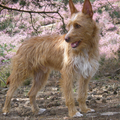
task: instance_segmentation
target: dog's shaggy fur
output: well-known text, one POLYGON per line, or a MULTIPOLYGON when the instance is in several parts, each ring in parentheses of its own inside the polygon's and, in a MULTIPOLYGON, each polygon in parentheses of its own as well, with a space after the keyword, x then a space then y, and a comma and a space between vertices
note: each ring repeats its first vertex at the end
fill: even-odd
POLYGON ((5 104, 3 109, 3 113, 5 114, 9 112, 11 98, 12 98, 13 94, 18 87, 24 80, 25 79, 30 76, 33 76, 33 84, 31 89, 29 93, 28 93, 33 112, 36 113, 42 113, 44 110, 41 109, 39 110, 36 104, 35 100, 37 92, 44 86, 48 78, 51 69, 53 68, 60 71, 62 76, 60 81, 60 85, 62 89, 65 98, 66 104, 68 107, 69 116, 73 117, 74 116, 82 116, 82 114, 76 110, 72 90, 72 85, 73 81, 77 78, 79 83, 78 98, 79 106, 82 112, 87 112, 92 110, 86 106, 87 88, 90 79, 94 75, 98 68, 99 52, 98 46, 99 40, 99 30, 95 22, 92 18, 93 14, 91 5, 89 1, 90 0, 85 0, 83 7, 82 12, 79 12, 75 7, 72 1, 73 0, 69 0, 69 4, 71 12, 71 18, 69 22, 68 23, 68 33, 64 35, 48 35, 39 37, 35 37, 25 41, 23 43, 18 50, 15 56, 13 57, 12 62, 12 72, 10 76, 7 81, 7 83, 11 85, 7 93, 5 104))

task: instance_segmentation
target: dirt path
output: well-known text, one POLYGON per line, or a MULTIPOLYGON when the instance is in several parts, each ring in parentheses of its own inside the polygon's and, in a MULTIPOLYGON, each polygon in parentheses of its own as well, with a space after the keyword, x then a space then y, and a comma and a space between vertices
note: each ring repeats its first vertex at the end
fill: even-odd
MULTIPOLYGON (((120 120, 120 80, 120 76, 118 76, 119 79, 117 80, 110 78, 111 79, 106 78, 102 78, 98 80, 93 80, 90 82, 88 96, 87 101, 86 101, 89 107, 95 110, 95 112, 91 113, 84 114, 84 116, 80 118, 69 118, 67 114, 68 114, 68 111, 66 105, 65 107, 64 99, 62 96, 58 83, 59 82, 54 79, 50 79, 44 89, 38 93, 37 98, 37 103, 40 108, 44 108, 48 109, 41 115, 33 115, 30 108, 29 98, 28 98, 27 94, 29 90, 31 85, 27 86, 23 86, 18 89, 12 100, 11 107, 11 112, 6 116, 5 117, 2 113, 2 108, 4 104, 5 99, 5 95, 7 90, 6 88, 0 88, 0 120, 67 120, 65 119, 70 120, 120 120)), ((75 97, 77 94, 75 88, 74 91, 75 97)), ((76 105, 78 109, 78 104, 76 100, 76 105)))

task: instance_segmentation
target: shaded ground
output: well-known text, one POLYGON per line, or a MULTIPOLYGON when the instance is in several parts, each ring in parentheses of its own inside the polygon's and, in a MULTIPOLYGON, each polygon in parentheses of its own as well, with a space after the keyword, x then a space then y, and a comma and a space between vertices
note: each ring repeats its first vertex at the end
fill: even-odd
MULTIPOLYGON (((6 116, 5 117, 2 113, 2 108, 4 104, 6 91, 7 91, 7 88, 1 88, 0 91, 0 120, 66 120, 64 119, 71 120, 120 120, 120 76, 118 73, 117 76, 112 77, 110 76, 103 77, 98 80, 91 80, 89 87, 89 89, 87 101, 86 101, 89 107, 95 110, 95 112, 91 113, 84 114, 84 116, 80 118, 69 118, 68 116, 68 112, 67 107, 66 107, 64 102, 64 98, 63 98, 59 88, 58 81, 54 78, 49 79, 49 80, 46 86, 43 90, 38 93, 37 99, 37 103, 40 108, 46 108, 47 110, 44 114, 40 115, 33 115, 33 114, 30 108, 29 99, 27 95, 31 85, 27 86, 21 86, 17 91, 12 100, 11 107, 11 112, 6 116)), ((75 96, 77 95, 75 88, 74 90, 75 96)), ((78 104, 76 100, 76 105, 78 109, 78 104)))

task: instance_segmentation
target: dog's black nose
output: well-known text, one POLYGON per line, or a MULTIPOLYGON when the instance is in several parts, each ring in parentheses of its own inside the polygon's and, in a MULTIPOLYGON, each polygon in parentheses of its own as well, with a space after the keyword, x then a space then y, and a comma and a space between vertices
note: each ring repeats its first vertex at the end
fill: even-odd
POLYGON ((65 41, 68 42, 70 41, 70 37, 65 37, 65 41))

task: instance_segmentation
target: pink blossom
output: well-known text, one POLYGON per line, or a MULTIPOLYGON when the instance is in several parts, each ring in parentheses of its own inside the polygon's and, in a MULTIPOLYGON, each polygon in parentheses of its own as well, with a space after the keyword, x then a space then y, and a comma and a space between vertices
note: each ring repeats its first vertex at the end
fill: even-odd
MULTIPOLYGON (((59 33, 59 34, 63 33, 62 28, 63 24, 59 15, 55 13, 46 15, 44 14, 36 14, 32 13, 32 24, 31 21, 30 14, 28 13, 22 13, 5 10, 1 10, 0 22, 4 22, 6 20, 8 20, 8 21, 9 25, 5 24, 6 28, 0 31, 0 45, 6 44, 8 45, 7 49, 11 48, 10 47, 9 44, 15 45, 14 51, 15 50, 16 52, 18 48, 24 40, 25 39, 30 37, 36 35, 36 31, 37 29, 38 35, 49 34, 54 33, 52 32, 59 33), (11 18, 12 20, 11 22, 7 19, 11 18), (53 17, 53 18, 46 16, 48 15, 53 17), (8 32, 8 30, 12 30, 12 32, 8 32)), ((100 45, 100 52, 101 56, 104 55, 106 59, 113 57, 117 57, 117 52, 120 48, 120 31, 118 25, 114 24, 117 20, 118 22, 120 18, 115 16, 114 12, 116 12, 119 16, 120 11, 120 7, 115 3, 120 0, 109 0, 109 4, 107 0, 96 0, 92 3, 92 7, 94 12, 93 19, 98 22, 100 29, 101 34, 100 45), (105 10, 106 8, 107 6, 109 10, 105 10), (98 13, 98 9, 102 12, 100 13, 99 11, 98 13), (113 15, 113 17, 110 16, 113 15)), ((18 3, 12 4, 9 0, 7 6, 10 7, 22 10, 42 11, 57 11, 60 5, 60 7, 59 12, 62 16, 64 19, 65 25, 67 24, 69 19, 71 15, 70 14, 69 5, 65 6, 62 2, 50 0, 39 2, 34 1, 35 5, 34 3, 33 5, 33 0, 26 0, 26 5, 24 7, 17 2, 18 3), (40 8, 38 5, 39 3, 41 6, 40 8), (64 8, 65 7, 68 9, 64 10, 64 8), (55 5, 51 5, 51 3, 53 4, 55 5)), ((12 51, 8 52, 3 52, 7 55, 3 56, 7 59, 11 58, 11 57, 15 52, 12 51)), ((83 4, 77 3, 75 5, 78 10, 81 11, 83 4)))

